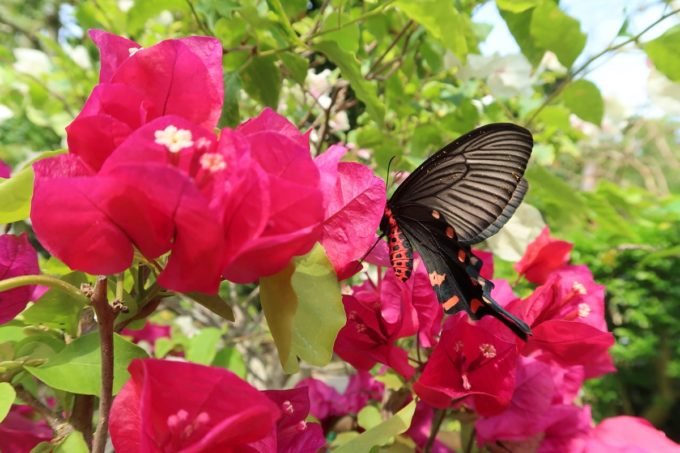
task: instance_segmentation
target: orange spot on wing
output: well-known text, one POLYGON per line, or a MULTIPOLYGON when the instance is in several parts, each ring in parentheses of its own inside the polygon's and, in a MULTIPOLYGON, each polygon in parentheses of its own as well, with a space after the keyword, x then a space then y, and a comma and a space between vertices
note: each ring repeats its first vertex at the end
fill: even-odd
POLYGON ((445 233, 448 238, 452 239, 455 237, 455 233, 454 229, 450 226, 447 226, 445 233))
POLYGON ((440 214, 437 210, 433 210, 432 213, 432 217, 436 219, 440 219, 440 214))
POLYGON ((429 274, 429 276, 430 282, 432 286, 436 286, 441 285, 444 281, 446 277, 446 275, 444 274, 440 274, 435 271, 429 274))
POLYGON ((450 298, 442 304, 445 311, 448 311, 456 305, 460 300, 461 299, 457 296, 453 296, 450 298))
POLYGON ((467 255, 466 255, 465 251, 461 249, 458 253, 458 260, 462 263, 464 263, 467 255))

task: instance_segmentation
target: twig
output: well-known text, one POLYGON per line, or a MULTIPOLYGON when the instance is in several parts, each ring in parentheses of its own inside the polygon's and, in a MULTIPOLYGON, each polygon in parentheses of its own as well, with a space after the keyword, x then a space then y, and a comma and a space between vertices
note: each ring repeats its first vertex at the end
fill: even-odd
MULTIPOLYGON (((411 26, 414 22, 413 20, 409 20, 404 26, 397 34, 393 40, 387 48, 383 52, 374 62, 371 66, 365 78, 370 80, 370 79, 375 76, 374 72, 376 71, 380 64, 391 50, 394 48, 401 38, 411 26)), ((408 39, 405 41, 408 42, 408 39)))
POLYGON ((42 417, 53 430, 58 433, 73 428, 68 422, 68 421, 61 417, 33 395, 21 385, 16 385, 15 390, 17 395, 21 400, 32 408, 42 416, 42 417))
POLYGON ((101 362, 101 389, 98 420, 93 443, 93 453, 104 453, 108 434, 108 422, 112 401, 114 353, 113 339, 114 323, 117 313, 107 300, 107 277, 98 277, 91 300, 96 313, 100 336, 101 362))
POLYGON ((446 417, 447 409, 436 409, 435 412, 431 427, 430 434, 425 445, 423 449, 424 453, 429 453, 431 452, 438 433, 445 418, 446 417))
POLYGON ((207 35, 213 36, 212 32, 208 29, 204 22, 202 21, 194 7, 192 0, 185 0, 188 5, 194 18, 199 26, 200 29, 207 35))
POLYGON ((637 42, 643 35, 664 20, 680 12, 680 9, 676 9, 666 14, 665 14, 634 36, 616 45, 609 46, 603 50, 587 59, 581 66, 569 74, 565 78, 555 89, 529 118, 525 124, 526 128, 530 126, 543 109, 552 103, 575 77, 586 70, 592 63, 606 54, 617 50, 633 42, 637 42))

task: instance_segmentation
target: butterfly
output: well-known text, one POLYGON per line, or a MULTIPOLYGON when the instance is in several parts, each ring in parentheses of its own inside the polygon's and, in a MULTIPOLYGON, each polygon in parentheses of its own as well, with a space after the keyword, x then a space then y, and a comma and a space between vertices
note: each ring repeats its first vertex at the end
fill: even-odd
POLYGON ((525 323, 498 305, 491 296, 494 284, 480 275, 482 261, 472 253, 470 245, 483 241, 498 232, 509 219, 521 202, 528 189, 528 184, 523 175, 533 147, 533 138, 529 131, 517 125, 506 123, 497 123, 480 127, 460 137, 431 156, 402 182, 387 203, 380 225, 383 236, 387 236, 391 264, 398 279, 407 282, 413 270, 413 250, 418 252, 428 272, 430 282, 446 314, 452 314, 465 310, 472 319, 477 320, 486 315, 494 316, 525 341, 531 330, 525 323))

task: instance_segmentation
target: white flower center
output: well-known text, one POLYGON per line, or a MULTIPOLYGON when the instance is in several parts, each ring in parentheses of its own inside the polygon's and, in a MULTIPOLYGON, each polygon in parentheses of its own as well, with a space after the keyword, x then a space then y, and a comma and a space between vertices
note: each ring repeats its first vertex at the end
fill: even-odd
POLYGON ((193 146, 192 135, 191 131, 183 129, 179 129, 173 125, 169 125, 163 130, 158 130, 154 132, 155 139, 155 143, 165 146, 171 153, 176 153, 185 148, 193 146))
POLYGON ((582 318, 586 317, 590 314, 591 310, 590 306, 588 304, 584 303, 580 303, 578 306, 578 316, 582 318))
POLYGON ((587 294, 587 290, 583 284, 577 281, 574 281, 572 285, 573 290, 577 292, 577 293, 581 295, 585 295, 587 294))
POLYGON ((217 172, 225 169, 227 165, 225 159, 221 154, 217 153, 206 153, 201 156, 200 160, 200 164, 203 169, 212 173, 216 173, 217 172))
POLYGON ((496 357, 496 350, 494 346, 490 344, 485 343, 480 345, 480 350, 485 358, 492 358, 496 357))

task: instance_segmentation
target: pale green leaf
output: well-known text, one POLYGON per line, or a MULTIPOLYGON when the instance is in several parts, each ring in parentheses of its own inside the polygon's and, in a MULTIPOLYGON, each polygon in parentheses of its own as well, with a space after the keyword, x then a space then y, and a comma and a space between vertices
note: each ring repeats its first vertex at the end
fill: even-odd
POLYGON ((372 447, 386 444, 395 436, 404 432, 409 428, 416 406, 416 402, 414 399, 405 407, 388 419, 376 426, 364 432, 358 436, 347 442, 334 451, 336 453, 347 453, 366 452, 370 451, 372 447))
POLYGON ((335 42, 329 41, 323 41, 313 45, 314 49, 322 53, 340 68, 341 73, 344 78, 348 80, 358 99, 364 103, 369 114, 373 120, 382 125, 384 118, 385 110, 377 94, 376 86, 372 83, 364 79, 358 61, 353 55, 342 50, 335 42))
POLYGON ((68 435, 64 441, 59 444, 53 449, 53 453, 89 453, 89 448, 84 438, 82 433, 79 431, 73 431, 68 435))
POLYGON ((33 192, 34 174, 32 167, 29 166, 16 173, 10 179, 0 179, 0 224, 5 223, 10 223, 23 220, 29 217, 31 200, 33 192))
POLYGON ((421 0, 417 1, 409 0, 397 0, 396 5, 400 9, 410 18, 422 25, 433 37, 439 41, 459 58, 464 60, 468 52, 468 48, 465 35, 466 24, 459 12, 455 8, 453 2, 444 0, 421 0))
POLYGON ((500 14, 506 23, 511 33, 515 39, 521 50, 523 55, 535 66, 540 62, 543 56, 544 52, 535 42, 530 32, 533 13, 534 9, 529 9, 524 11, 515 13, 507 10, 500 9, 500 14))
POLYGON ((581 31, 579 21, 566 14, 556 5, 551 1, 546 1, 533 10, 530 29, 530 33, 536 44, 540 48, 554 52, 561 63, 568 68, 572 66, 574 62, 585 46, 587 36, 581 31))
MULTIPOLYGON (((35 367, 25 366, 26 370, 49 386, 54 388, 72 393, 80 394, 99 395, 101 383, 101 365, 99 335, 96 331, 75 340, 64 348, 41 367, 35 367)), ((114 333, 114 394, 118 392, 123 385, 129 378, 127 367, 133 359, 147 357, 146 352, 141 348, 126 340, 120 336, 114 333)))
POLYGON ((215 328, 204 328, 190 339, 186 354, 187 361, 208 365, 213 361, 217 352, 217 347, 221 337, 221 332, 215 328))
POLYGON ((16 393, 12 385, 7 382, 0 382, 0 422, 2 422, 9 412, 10 409, 16 398, 16 393))
POLYGON ((126 30, 127 34, 134 35, 139 31, 143 29, 147 21, 158 16, 164 11, 181 12, 186 12, 190 13, 189 4, 184 0, 165 0, 161 2, 154 0, 135 0, 134 4, 127 13, 127 25, 126 30))
POLYGON ((600 91, 595 84, 587 80, 580 79, 569 84, 562 93, 562 97, 566 106, 577 116, 596 125, 600 125, 604 114, 604 102, 600 91))
POLYGON ((539 5, 543 0, 496 0, 496 2, 498 9, 515 13, 519 13, 535 7, 539 5))
POLYGON ((359 426, 365 430, 367 430, 379 425, 382 421, 381 413, 375 406, 367 405, 361 409, 357 415, 357 422, 359 426))
POLYGON ((657 38, 645 44, 644 48, 647 54, 658 70, 671 80, 675 82, 680 82, 680 25, 676 25, 657 38))
POLYGON ((247 372, 247 370, 244 359, 240 352, 235 347, 226 347, 218 351, 211 365, 225 368, 233 372, 239 376, 245 379, 247 372))
POLYGON ((342 26, 342 22, 350 20, 347 15, 336 12, 332 12, 325 19, 323 23, 322 31, 338 29, 335 31, 324 33, 323 37, 324 41, 332 41, 337 43, 342 50, 351 54, 355 54, 358 50, 360 42, 360 33, 358 24, 353 24, 342 26))

